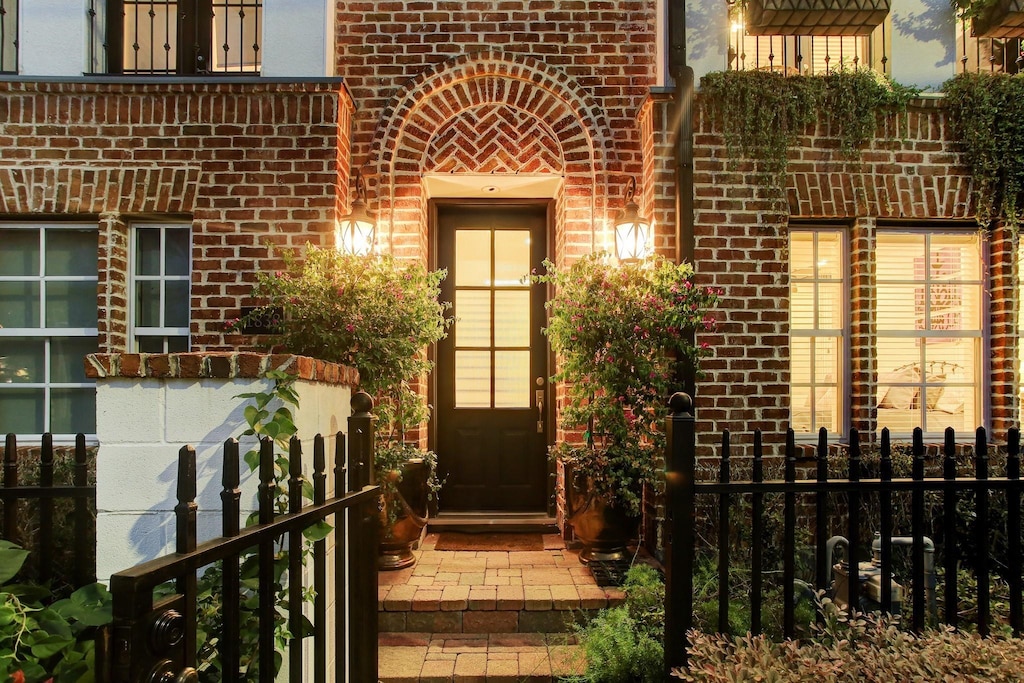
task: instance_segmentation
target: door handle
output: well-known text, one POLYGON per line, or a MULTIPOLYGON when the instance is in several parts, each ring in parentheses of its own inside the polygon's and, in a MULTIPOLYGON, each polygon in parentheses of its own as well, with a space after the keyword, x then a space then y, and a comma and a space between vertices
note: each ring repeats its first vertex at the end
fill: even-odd
POLYGON ((544 397, 545 393, 543 389, 535 391, 535 396, 538 414, 537 429, 537 433, 543 433, 544 429, 544 405, 545 401, 544 397))

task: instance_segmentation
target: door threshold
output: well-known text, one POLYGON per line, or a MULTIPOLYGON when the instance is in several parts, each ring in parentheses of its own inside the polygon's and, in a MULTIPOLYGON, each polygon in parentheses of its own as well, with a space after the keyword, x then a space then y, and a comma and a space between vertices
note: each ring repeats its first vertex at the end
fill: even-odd
POLYGON ((516 532, 523 533, 557 533, 557 526, 555 518, 543 513, 477 512, 452 512, 442 513, 428 520, 427 532, 456 531, 474 533, 516 532))

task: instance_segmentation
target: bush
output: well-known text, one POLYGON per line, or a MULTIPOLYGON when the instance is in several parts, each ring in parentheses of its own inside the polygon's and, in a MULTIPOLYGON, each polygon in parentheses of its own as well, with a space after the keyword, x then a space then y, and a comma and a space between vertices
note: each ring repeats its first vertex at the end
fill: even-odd
POLYGON ((664 677, 663 631, 664 627, 664 584, 657 571, 646 565, 635 565, 629 569, 624 586, 625 602, 620 606, 603 610, 578 632, 586 659, 586 673, 580 680, 592 683, 659 683, 664 677))
POLYGON ((983 639, 975 635, 958 633, 952 630, 928 631, 918 636, 900 629, 895 620, 855 617, 848 620, 840 615, 821 628, 813 640, 775 642, 764 636, 743 636, 713 635, 690 631, 689 670, 673 670, 673 677, 694 682, 761 680, 782 683, 813 680, 886 682, 897 681, 933 681, 1002 682, 1019 681, 1024 667, 1024 654, 1020 640, 1001 637, 983 639))

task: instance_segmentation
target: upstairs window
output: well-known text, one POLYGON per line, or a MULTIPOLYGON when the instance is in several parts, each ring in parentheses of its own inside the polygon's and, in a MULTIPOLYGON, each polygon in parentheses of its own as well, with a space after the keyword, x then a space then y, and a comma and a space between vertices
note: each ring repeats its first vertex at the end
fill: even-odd
POLYGON ((815 8, 820 0, 792 0, 785 11, 771 8, 772 3, 778 4, 778 0, 750 0, 744 9, 738 1, 730 6, 730 39, 728 53, 728 69, 733 70, 754 70, 773 71, 789 75, 814 75, 842 69, 869 68, 888 74, 886 23, 889 3, 885 0, 848 0, 849 6, 869 4, 869 8, 852 7, 848 12, 837 10, 826 13, 815 8), (834 22, 827 24, 819 15, 834 22))
POLYGON ((100 54, 94 47, 101 44, 105 51, 106 64, 91 64, 93 71, 134 75, 259 74, 261 65, 262 19, 263 0, 106 0, 93 0, 89 13, 92 18, 92 55, 100 54))
POLYGON ((131 309, 133 350, 144 353, 188 352, 189 347, 190 275, 190 227, 186 225, 161 225, 139 224, 133 228, 133 260, 131 309))
POLYGON ((18 69, 17 61, 18 55, 18 0, 0 0, 0 73, 17 73, 18 69))

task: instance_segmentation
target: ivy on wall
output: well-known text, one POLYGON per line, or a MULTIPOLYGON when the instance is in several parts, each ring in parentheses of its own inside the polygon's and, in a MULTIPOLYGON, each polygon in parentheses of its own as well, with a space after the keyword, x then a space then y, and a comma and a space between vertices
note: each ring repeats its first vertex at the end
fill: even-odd
POLYGON ((825 75, 805 76, 787 76, 777 72, 742 70, 709 73, 701 79, 701 92, 713 125, 723 134, 731 168, 742 158, 756 161, 757 182, 775 202, 783 201, 789 150, 796 145, 797 138, 819 119, 824 121, 832 135, 838 138, 841 155, 851 159, 876 133, 879 115, 905 113, 908 101, 919 94, 918 90, 897 84, 869 69, 835 70, 825 75))
POLYGON ((994 219, 1002 219, 1015 231, 1019 227, 1024 209, 1024 96, 1024 76, 992 73, 960 74, 944 84, 952 137, 959 142, 963 162, 972 176, 978 223, 984 226, 994 219))

